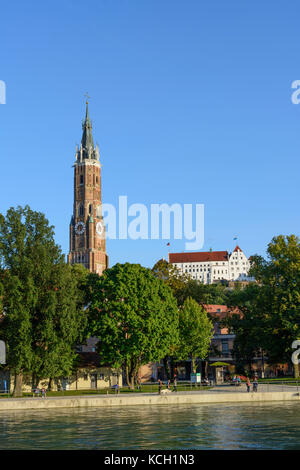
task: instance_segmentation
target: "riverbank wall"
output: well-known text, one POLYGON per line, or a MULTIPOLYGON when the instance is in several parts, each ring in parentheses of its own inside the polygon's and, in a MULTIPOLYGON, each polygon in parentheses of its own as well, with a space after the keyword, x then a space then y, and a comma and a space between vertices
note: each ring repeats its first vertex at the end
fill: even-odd
POLYGON ((0 399, 0 412, 8 410, 46 409, 63 408, 95 407, 102 408, 124 406, 170 405, 191 404, 244 403, 279 402, 288 401, 300 401, 300 393, 295 391, 287 391, 285 392, 278 392, 248 393, 244 392, 228 393, 200 393, 195 392, 189 393, 173 393, 166 395, 144 394, 135 394, 131 395, 123 394, 112 396, 112 395, 55 397, 43 398, 38 397, 32 398, 19 398, 0 399))

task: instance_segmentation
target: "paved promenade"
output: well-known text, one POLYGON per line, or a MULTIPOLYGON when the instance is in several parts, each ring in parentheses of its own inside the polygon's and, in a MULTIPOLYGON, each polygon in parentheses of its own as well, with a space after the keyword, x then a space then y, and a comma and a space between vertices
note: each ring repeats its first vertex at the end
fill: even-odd
POLYGON ((217 386, 209 390, 178 392, 174 392, 163 395, 159 395, 156 393, 121 393, 118 395, 90 395, 51 397, 43 398, 39 397, 29 398, 16 398, 0 399, 0 411, 11 410, 40 409, 66 408, 85 407, 104 407, 127 406, 168 405, 191 404, 228 403, 260 402, 283 401, 299 401, 300 407, 300 392, 295 386, 261 385, 260 383, 258 392, 253 392, 247 393, 245 386, 236 387, 232 386, 217 386))

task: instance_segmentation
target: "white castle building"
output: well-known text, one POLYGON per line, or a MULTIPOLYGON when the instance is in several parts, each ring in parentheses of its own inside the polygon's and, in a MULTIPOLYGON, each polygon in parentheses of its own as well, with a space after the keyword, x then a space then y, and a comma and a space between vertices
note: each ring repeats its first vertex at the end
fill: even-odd
POLYGON ((192 278, 200 281, 205 284, 209 284, 223 280, 234 281, 249 281, 254 279, 247 276, 250 268, 250 262, 239 246, 236 246, 232 253, 228 253, 228 251, 191 252, 173 253, 169 253, 169 263, 173 264, 182 273, 187 274, 192 278))

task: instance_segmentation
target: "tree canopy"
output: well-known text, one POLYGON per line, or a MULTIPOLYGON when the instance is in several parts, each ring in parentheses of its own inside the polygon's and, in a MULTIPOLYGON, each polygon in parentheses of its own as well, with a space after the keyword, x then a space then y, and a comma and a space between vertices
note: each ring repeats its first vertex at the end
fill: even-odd
POLYGON ((173 294, 177 301, 178 306, 182 306, 188 297, 192 298, 201 305, 210 304, 227 304, 229 293, 228 289, 223 285, 219 283, 217 284, 204 284, 197 280, 193 279, 185 273, 181 273, 178 268, 164 260, 160 260, 153 266, 152 271, 154 276, 162 280, 172 289, 173 294))
POLYGON ((10 208, 5 216, 0 213, 0 259, 2 286, 3 319, 0 325, 0 334, 7 344, 8 365, 16 375, 14 395, 20 395, 22 386, 23 374, 29 372, 38 378, 53 378, 67 375, 71 372, 76 355, 74 349, 75 343, 81 339, 87 316, 83 313, 83 295, 79 288, 78 270, 66 264, 60 248, 54 241, 54 231, 43 214, 27 207, 10 208))
POLYGON ((291 347, 294 340, 300 338, 300 249, 299 238, 294 235, 286 236, 280 235, 273 238, 267 249, 267 259, 257 256, 252 257, 250 275, 254 276, 257 282, 255 285, 249 285, 242 291, 233 293, 231 297, 231 304, 239 308, 242 313, 242 317, 233 316, 226 321, 236 334, 235 344, 236 352, 242 357, 251 356, 256 350, 264 350, 267 355, 268 362, 272 364, 290 362, 293 351, 291 347))
POLYGON ((208 353, 213 333, 213 323, 208 317, 207 313, 202 306, 197 303, 194 299, 188 297, 185 301, 183 306, 180 310, 179 315, 179 338, 178 359, 183 360, 191 359, 193 372, 196 372, 197 366, 200 361, 205 359, 208 353))
POLYGON ((125 367, 129 383, 133 386, 135 376, 139 367, 152 361, 157 361, 168 354, 172 345, 177 344, 178 338, 178 309, 170 288, 161 280, 155 278, 150 270, 137 264, 117 264, 104 272, 102 276, 90 274, 89 291, 90 300, 89 311, 89 334, 99 338, 98 349, 101 359, 115 367, 125 367))

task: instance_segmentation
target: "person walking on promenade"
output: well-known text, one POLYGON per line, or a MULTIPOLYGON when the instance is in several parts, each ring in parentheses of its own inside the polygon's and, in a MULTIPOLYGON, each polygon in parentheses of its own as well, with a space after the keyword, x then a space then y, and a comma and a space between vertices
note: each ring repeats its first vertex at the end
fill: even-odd
POLYGON ((41 394, 42 398, 46 398, 46 389, 43 387, 41 390, 41 394))
POLYGON ((161 394, 162 384, 162 382, 159 378, 158 380, 158 393, 161 394))
POLYGON ((246 384, 247 390, 247 392, 250 392, 250 387, 251 385, 250 380, 247 376, 246 384))
POLYGON ((170 378, 167 383, 167 389, 170 390, 170 383, 171 385, 170 378))
POLYGON ((258 387, 258 383, 257 376, 255 376, 253 380, 253 392, 257 392, 258 387))
POLYGON ((175 375, 174 380, 174 386, 173 391, 176 392, 177 392, 177 379, 175 375))

